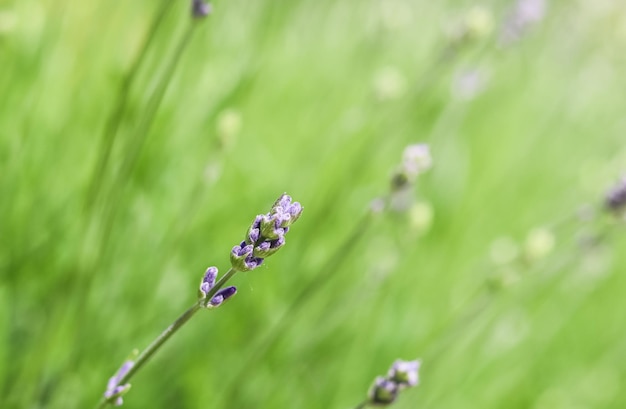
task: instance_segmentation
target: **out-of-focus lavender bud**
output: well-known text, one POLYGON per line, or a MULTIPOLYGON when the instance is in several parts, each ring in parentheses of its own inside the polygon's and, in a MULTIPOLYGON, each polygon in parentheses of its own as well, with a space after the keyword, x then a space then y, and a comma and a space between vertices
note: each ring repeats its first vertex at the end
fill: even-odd
POLYGON ((414 144, 406 147, 403 153, 403 162, 404 166, 409 171, 417 175, 429 169, 432 165, 432 159, 429 146, 426 144, 414 144))
POLYGON ((393 381, 383 377, 377 377, 368 394, 369 398, 369 403, 373 405, 381 406, 385 406, 391 404, 396 400, 398 393, 399 389, 397 384, 393 381))
POLYGON ((521 39, 531 26, 541 21, 545 14, 546 4, 546 0, 518 0, 515 5, 506 18, 500 34, 500 41, 501 45, 506 46, 516 42, 521 39))
POLYGON ((193 18, 200 19, 205 17, 212 13, 212 7, 209 3, 202 0, 192 0, 191 7, 191 13, 193 18))
POLYGON ((216 294, 207 305, 207 307, 217 307, 221 305, 231 297, 237 293, 237 289, 233 286, 229 286, 218 291, 216 294))
POLYGON ((626 176, 621 181, 608 191, 605 198, 605 205, 607 209, 618 214, 623 212, 626 208, 626 176))
POLYGON ((418 372, 420 365, 420 361, 417 360, 413 361, 396 360, 388 372, 388 379, 396 383, 401 388, 416 386, 419 382, 419 376, 418 372))
POLYGON ((235 269, 239 271, 248 271, 252 270, 256 268, 262 264, 263 260, 262 258, 258 258, 253 255, 253 251, 254 247, 250 245, 243 241, 240 245, 234 246, 230 254, 231 265, 235 269))
POLYGON ((199 298, 204 299, 209 291, 215 284, 218 273, 218 269, 213 266, 207 269, 199 287, 199 298))
POLYGON ((128 372, 134 365, 134 362, 130 360, 126 360, 122 365, 115 375, 109 379, 106 390, 104 396, 107 400, 107 401, 111 402, 116 406, 120 406, 123 404, 123 400, 122 396, 127 393, 131 386, 130 384, 126 384, 122 385, 119 384, 121 380, 128 372))
POLYGON ((432 167, 432 158, 430 154, 430 150, 428 144, 414 144, 406 147, 403 153, 403 159, 401 164, 392 177, 391 183, 393 191, 401 190, 413 184, 419 175, 432 167))
POLYGON ((274 240, 270 241, 266 241, 255 247, 253 251, 253 256, 261 258, 266 258, 272 255, 278 251, 285 244, 285 240, 284 236, 274 240))

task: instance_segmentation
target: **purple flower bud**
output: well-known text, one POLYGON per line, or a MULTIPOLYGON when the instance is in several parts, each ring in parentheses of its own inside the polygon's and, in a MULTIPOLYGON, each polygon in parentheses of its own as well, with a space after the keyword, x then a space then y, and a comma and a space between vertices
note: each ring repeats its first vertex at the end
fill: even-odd
POLYGON ((252 254, 253 246, 248 244, 244 241, 238 245, 233 247, 232 252, 231 250, 231 255, 239 259, 244 258, 252 254))
POLYGON ((291 204, 287 210, 291 217, 290 219, 290 223, 288 224, 293 224, 300 216, 303 210, 303 208, 299 202, 295 202, 291 204))
POLYGON ((285 240, 284 235, 275 240, 270 241, 266 241, 255 247, 253 253, 255 257, 266 258, 272 255, 278 251, 285 244, 285 240))
POLYGON ((221 289, 221 290, 218 291, 214 297, 211 300, 209 304, 213 307, 217 307, 219 306, 225 301, 237 293, 237 291, 236 287, 232 286, 221 289))
POLYGON ((272 212, 277 208, 286 208, 290 205, 292 200, 291 196, 290 196, 285 193, 283 193, 275 202, 272 206, 271 211, 272 212))
POLYGON ((391 183, 393 191, 401 190, 415 183, 418 176, 427 170, 432 166, 432 160, 429 147, 427 144, 414 144, 406 147, 403 153, 403 159, 400 165, 392 177, 391 183))
POLYGON ((191 7, 191 11, 192 17, 197 19, 204 18, 212 12, 212 6, 208 3, 201 0, 192 0, 191 7))
POLYGON ((274 204, 271 209, 270 214, 276 217, 279 221, 279 227, 286 227, 292 224, 299 218, 301 214, 303 209, 300 203, 296 202, 292 202, 292 198, 286 194, 282 194, 274 204))
POLYGON ((255 244, 260 238, 260 230, 257 228, 251 228, 248 232, 247 238, 246 239, 246 243, 249 244, 255 244))
POLYGON ((199 292, 200 290, 200 298, 205 298, 210 289, 215 285, 216 280, 218 273, 218 269, 215 267, 209 267, 206 272, 200 285, 199 292))
POLYGON ((231 264, 233 268, 239 271, 249 271, 254 269, 262 264, 263 260, 264 259, 260 258, 254 257, 253 252, 253 246, 243 241, 240 245, 234 246, 231 252, 230 256, 231 264))
POLYGON ((265 239, 275 240, 284 235, 284 229, 280 227, 281 221, 278 216, 274 214, 270 216, 268 215, 264 215, 261 220, 260 225, 260 230, 261 236, 265 239))
POLYGON ((384 406, 388 405, 392 403, 396 400, 398 393, 399 389, 397 384, 391 380, 378 376, 369 391, 369 400, 370 404, 375 405, 384 406))
POLYGON ((388 372, 388 378, 398 384, 400 388, 417 386, 419 380, 418 372, 420 365, 420 361, 417 360, 413 361, 408 361, 396 360, 388 372))

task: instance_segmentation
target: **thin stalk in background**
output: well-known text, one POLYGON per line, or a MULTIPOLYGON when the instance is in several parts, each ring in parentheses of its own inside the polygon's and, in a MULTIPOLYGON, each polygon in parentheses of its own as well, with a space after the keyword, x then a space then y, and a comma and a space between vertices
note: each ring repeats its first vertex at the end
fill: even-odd
POLYGON ((120 126, 127 107, 131 88, 136 76, 146 57, 148 50, 153 42, 158 30, 174 2, 166 0, 164 0, 155 18, 153 19, 144 41, 132 65, 121 84, 116 100, 101 135, 99 154, 96 162, 88 189, 85 205, 86 209, 90 209, 96 201, 103 183, 104 176, 118 132, 120 126))
MULTIPOLYGON (((492 301, 500 293, 501 288, 495 290, 485 281, 483 288, 483 297, 476 300, 469 306, 469 312, 461 313, 447 329, 443 331, 436 337, 437 341, 426 348, 431 351, 426 353, 425 358, 431 364, 444 356, 450 348, 451 344, 470 328, 488 311, 492 301)), ((606 241, 615 228, 616 224, 606 223, 596 220, 600 223, 596 225, 592 247, 582 247, 578 241, 578 237, 574 234, 573 244, 576 248, 568 252, 566 256, 549 266, 541 266, 537 269, 529 269, 526 273, 545 271, 545 272, 556 271, 570 272, 581 264, 581 260, 600 243, 606 241)), ((562 284, 563 274, 542 275, 543 281, 527 289, 522 299, 528 301, 531 297, 535 299, 553 294, 555 288, 562 284)), ((576 310, 590 294, 586 292, 568 311, 561 314, 561 318, 553 331, 561 330, 573 316, 576 310)), ((433 396, 428 400, 424 402, 424 406, 432 406, 437 400, 443 396, 443 392, 433 396)), ((568 222, 577 221, 569 216, 555 222, 554 226, 563 227, 568 222)), ((545 344, 540 348, 535 350, 536 355, 544 353, 550 344, 545 344)), ((484 361, 473 370, 476 375, 489 361, 484 361)), ((469 382, 469 376, 463 383, 469 382)))
MULTIPOLYGON (((140 152, 166 91, 184 50, 188 44, 197 22, 195 20, 190 22, 184 34, 178 43, 174 53, 167 63, 165 71, 159 81, 156 89, 150 97, 144 114, 135 131, 135 144, 131 139, 131 150, 127 152, 122 165, 122 171, 118 177, 114 178, 108 191, 101 191, 101 186, 96 189, 102 200, 100 208, 92 207, 92 213, 86 234, 85 245, 83 252, 83 260, 80 267, 81 273, 75 281, 76 287, 82 289, 78 293, 78 299, 70 308, 76 308, 76 314, 64 314, 68 321, 70 317, 81 322, 86 311, 83 307, 87 302, 93 281, 94 274, 85 274, 84 272, 98 265, 100 261, 106 257, 109 241, 123 194, 122 190, 126 187, 125 182, 138 158, 140 152), (95 248, 98 249, 92 257, 95 248)), ((138 63, 133 68, 132 75, 129 81, 136 77, 136 73, 145 57, 147 49, 167 14, 171 2, 166 1, 154 21, 149 38, 137 59, 138 63)), ((114 113, 119 113, 119 117, 112 115, 110 133, 105 133, 103 140, 113 141, 116 137, 123 113, 119 107, 114 113)), ((131 82, 127 82, 128 88, 124 88, 122 95, 123 107, 127 104, 131 82)), ((75 336, 81 337, 80 330, 75 336)), ((104 164, 109 162, 108 156, 104 164)))
POLYGON ((101 239, 101 245, 104 250, 108 246, 109 239, 119 207, 119 199, 124 196, 123 191, 137 162, 148 135, 156 117, 157 112, 169 86, 176 68, 181 59, 183 53, 189 43, 195 28, 195 23, 194 22, 185 30, 185 33, 178 44, 174 53, 157 88, 150 98, 143 117, 135 132, 135 136, 121 166, 119 175, 112 184, 108 199, 103 206, 102 217, 103 223, 101 239))

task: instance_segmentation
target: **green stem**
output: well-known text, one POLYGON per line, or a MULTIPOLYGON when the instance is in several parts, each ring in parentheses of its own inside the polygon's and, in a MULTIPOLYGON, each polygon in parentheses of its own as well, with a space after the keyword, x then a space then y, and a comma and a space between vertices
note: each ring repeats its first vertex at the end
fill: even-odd
POLYGON ((362 402, 353 409, 361 409, 366 408, 369 402, 368 401, 364 401, 362 402))
MULTIPOLYGON (((142 368, 167 340, 182 327, 185 323, 189 321, 196 312, 203 308, 203 300, 201 300, 188 309, 169 326, 144 350, 140 354, 134 362, 134 364, 124 376, 118 381, 118 385, 123 385, 127 383, 138 370, 142 368)), ((207 294, 205 300, 211 300, 215 295, 237 271, 231 267, 218 281, 207 294)), ((96 408, 101 409, 105 408, 112 402, 103 397, 96 408)))

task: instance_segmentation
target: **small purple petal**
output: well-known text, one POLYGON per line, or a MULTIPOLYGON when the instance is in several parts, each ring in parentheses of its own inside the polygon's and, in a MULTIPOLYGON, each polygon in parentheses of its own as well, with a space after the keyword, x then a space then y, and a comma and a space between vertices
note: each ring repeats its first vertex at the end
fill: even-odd
POLYGON ((254 246, 246 244, 244 240, 238 246, 233 247, 232 252, 232 254, 239 258, 239 257, 243 257, 247 256, 252 253, 253 247, 254 246))
POLYGON ((212 266, 213 267, 210 267, 206 270, 205 275, 202 282, 208 285, 208 289, 211 289, 214 285, 215 284, 218 273, 218 269, 216 267, 212 266))
POLYGON ((254 244, 255 243, 259 240, 260 236, 260 230, 257 228, 251 228, 248 234, 248 238, 247 242, 250 244, 254 244))
POLYGON ((263 264, 264 259, 262 258, 250 256, 251 257, 246 258, 245 263, 248 269, 248 270, 252 270, 258 267, 263 264))
POLYGON ((233 247, 230 258, 232 267, 240 271, 248 271, 253 269, 257 267, 260 263, 253 255, 254 246, 250 245, 247 245, 245 241, 238 246, 233 247))
POLYGON ((252 228, 256 228, 256 229, 260 228, 261 223, 262 219, 263 221, 264 215, 257 215, 255 218, 255 219, 251 226, 252 228))
POLYGON ((221 290, 218 291, 211 301, 210 304, 214 306, 218 306, 231 297, 237 293, 237 291, 236 287, 232 286, 221 289, 221 290))
POLYGON ((288 209, 288 211, 292 217, 297 217, 301 213, 303 208, 299 202, 295 202, 291 204, 291 205, 288 209))
POLYGON ((292 198, 288 195, 284 193, 277 199, 272 207, 272 211, 278 208, 281 208, 286 209, 289 205, 291 202, 292 198))

